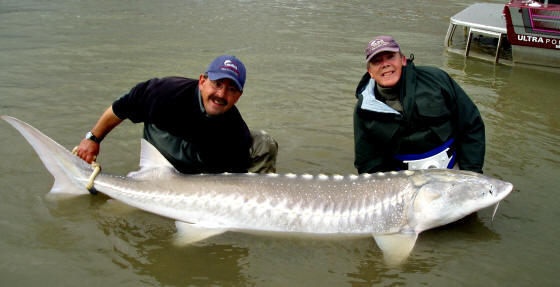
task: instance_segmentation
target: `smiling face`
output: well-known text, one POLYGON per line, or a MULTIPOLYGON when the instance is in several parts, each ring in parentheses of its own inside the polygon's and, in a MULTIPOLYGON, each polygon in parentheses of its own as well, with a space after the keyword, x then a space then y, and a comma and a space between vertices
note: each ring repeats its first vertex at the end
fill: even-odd
POLYGON ((372 78, 376 81, 376 83, 382 87, 392 87, 396 85, 399 81, 402 73, 402 67, 406 65, 406 57, 397 52, 386 51, 378 54, 373 57, 368 63, 367 68, 368 72, 372 78))
POLYGON ((242 91, 240 91, 232 80, 225 78, 213 81, 203 74, 201 74, 199 78, 199 89, 201 93, 204 108, 207 114, 213 116, 225 113, 236 103, 242 94, 242 91))

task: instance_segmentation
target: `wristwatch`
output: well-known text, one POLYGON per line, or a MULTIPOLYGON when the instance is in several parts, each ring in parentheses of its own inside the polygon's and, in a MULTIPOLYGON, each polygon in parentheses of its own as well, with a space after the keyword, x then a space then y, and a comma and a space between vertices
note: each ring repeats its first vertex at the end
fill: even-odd
POLYGON ((90 131, 86 133, 85 138, 93 141, 99 144, 100 144, 102 140, 101 138, 98 138, 90 131))

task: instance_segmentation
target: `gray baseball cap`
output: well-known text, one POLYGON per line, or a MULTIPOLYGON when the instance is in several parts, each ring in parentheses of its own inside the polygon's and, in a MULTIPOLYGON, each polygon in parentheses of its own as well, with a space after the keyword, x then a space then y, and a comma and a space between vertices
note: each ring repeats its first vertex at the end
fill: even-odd
POLYGON ((399 52, 400 48, 397 42, 390 36, 377 36, 369 42, 365 49, 366 57, 366 62, 368 62, 376 55, 381 52, 388 51, 395 52, 399 52))

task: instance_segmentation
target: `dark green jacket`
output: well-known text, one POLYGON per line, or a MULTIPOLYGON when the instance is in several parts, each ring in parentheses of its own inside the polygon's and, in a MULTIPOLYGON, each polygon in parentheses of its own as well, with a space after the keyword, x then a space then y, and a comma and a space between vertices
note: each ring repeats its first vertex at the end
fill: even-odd
POLYGON ((374 82, 368 73, 363 76, 356 90, 356 96, 358 100, 354 113, 355 165, 359 173, 366 173, 395 170, 403 166, 393 157, 397 154, 421 154, 436 148, 453 137, 457 156, 456 161, 461 169, 482 173, 485 150, 485 132, 483 120, 476 106, 459 86, 447 73, 440 69, 432 67, 416 67, 411 60, 407 60, 407 65, 403 67, 403 72, 400 82, 400 100, 403 106, 403 112, 399 113, 381 102, 375 101, 371 91, 374 82))

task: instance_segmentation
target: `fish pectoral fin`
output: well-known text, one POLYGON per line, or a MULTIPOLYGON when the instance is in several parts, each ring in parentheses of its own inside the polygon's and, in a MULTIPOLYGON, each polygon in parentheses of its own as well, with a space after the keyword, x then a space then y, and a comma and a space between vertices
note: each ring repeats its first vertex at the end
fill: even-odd
POLYGON ((197 226, 196 224, 188 223, 180 221, 176 221, 177 235, 175 242, 178 245, 186 245, 200 241, 213 236, 218 235, 227 231, 227 229, 217 228, 210 228, 197 226))
POLYGON ((376 242, 379 247, 383 252, 386 263, 390 265, 397 265, 403 262, 408 256, 412 250, 414 246, 418 236, 418 234, 414 232, 409 233, 380 234, 374 234, 373 236, 376 242))

